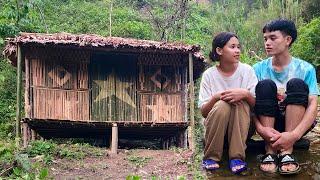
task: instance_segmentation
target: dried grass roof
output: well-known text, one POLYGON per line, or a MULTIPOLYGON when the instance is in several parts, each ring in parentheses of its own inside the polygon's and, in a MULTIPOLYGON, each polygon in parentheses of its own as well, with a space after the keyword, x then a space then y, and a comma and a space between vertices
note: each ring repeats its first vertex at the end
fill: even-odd
POLYGON ((78 47, 103 48, 118 50, 119 49, 130 49, 137 52, 144 51, 160 52, 167 51, 183 54, 188 54, 186 53, 192 52, 195 58, 203 62, 206 61, 204 57, 200 52, 200 47, 196 45, 187 45, 180 43, 172 43, 162 42, 147 40, 141 40, 129 38, 113 37, 105 37, 97 35, 89 34, 81 34, 59 33, 53 34, 31 33, 21 33, 20 35, 14 38, 7 38, 7 44, 3 53, 7 57, 13 62, 16 61, 16 49, 17 43, 24 45, 47 45, 56 46, 60 45, 78 47))

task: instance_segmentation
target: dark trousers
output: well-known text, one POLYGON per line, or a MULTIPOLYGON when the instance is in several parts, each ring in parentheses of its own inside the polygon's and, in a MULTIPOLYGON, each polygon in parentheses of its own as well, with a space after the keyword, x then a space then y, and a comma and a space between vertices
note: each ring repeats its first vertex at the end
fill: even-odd
POLYGON ((259 115, 267 116, 275 118, 275 129, 281 132, 285 132, 285 110, 287 105, 300 105, 306 108, 308 104, 309 89, 307 84, 303 80, 296 78, 292 78, 294 79, 289 80, 286 86, 286 93, 285 91, 286 96, 283 102, 279 102, 277 94, 277 88, 276 83, 269 79, 259 81, 256 87, 256 102, 254 110, 256 115, 259 117, 259 115))

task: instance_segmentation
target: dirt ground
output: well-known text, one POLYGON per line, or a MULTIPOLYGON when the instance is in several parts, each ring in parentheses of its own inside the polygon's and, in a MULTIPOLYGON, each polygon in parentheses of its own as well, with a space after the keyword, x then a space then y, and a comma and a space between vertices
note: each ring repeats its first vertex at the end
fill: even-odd
POLYGON ((156 150, 136 149, 134 150, 119 150, 118 154, 114 155, 109 154, 107 150, 105 152, 101 157, 89 157, 79 160, 58 159, 53 162, 49 169, 49 175, 55 179, 125 179, 129 176, 139 176, 143 179, 152 179, 152 177, 156 177, 156 179, 177 179, 182 176, 186 179, 192 179, 192 174, 190 170, 192 152, 189 150, 183 150, 179 149, 175 150, 156 150))

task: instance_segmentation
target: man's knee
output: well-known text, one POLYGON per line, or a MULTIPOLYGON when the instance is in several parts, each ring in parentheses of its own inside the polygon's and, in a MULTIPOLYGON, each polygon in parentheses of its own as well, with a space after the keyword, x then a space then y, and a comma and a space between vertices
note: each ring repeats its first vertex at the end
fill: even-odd
POLYGON ((259 81, 257 85, 256 86, 255 92, 257 97, 257 99, 276 99, 277 95, 277 88, 276 83, 269 79, 264 79, 266 80, 259 81))
POLYGON ((287 105, 301 105, 305 107, 307 107, 308 103, 309 89, 307 84, 302 80, 297 78, 292 78, 294 79, 289 80, 287 84, 286 91, 287 96, 285 101, 287 105))
POLYGON ((275 116, 278 104, 277 101, 277 88, 276 84, 272 80, 268 79, 260 81, 259 81, 256 87, 256 103, 254 109, 255 112, 257 116, 261 115, 270 116, 274 117, 275 116))

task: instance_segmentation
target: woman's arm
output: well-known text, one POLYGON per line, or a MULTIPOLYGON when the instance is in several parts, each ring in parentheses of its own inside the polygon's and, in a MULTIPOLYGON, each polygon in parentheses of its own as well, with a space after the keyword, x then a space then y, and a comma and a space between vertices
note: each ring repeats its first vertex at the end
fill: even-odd
POLYGON ((205 118, 206 118, 209 113, 216 102, 220 100, 221 95, 222 94, 218 93, 216 94, 210 98, 210 100, 206 103, 202 105, 200 109, 201 111, 202 116, 205 118))

